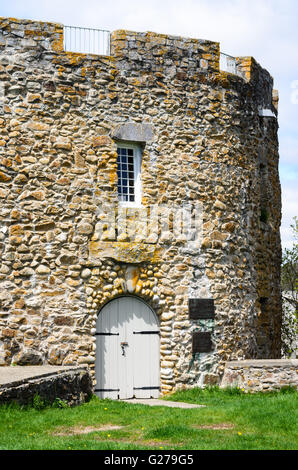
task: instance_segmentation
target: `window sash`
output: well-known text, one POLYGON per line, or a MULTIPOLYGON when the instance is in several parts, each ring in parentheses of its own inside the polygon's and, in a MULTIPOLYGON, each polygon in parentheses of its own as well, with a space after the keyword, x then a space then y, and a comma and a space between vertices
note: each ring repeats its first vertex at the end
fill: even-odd
POLYGON ((129 144, 118 144, 117 149, 117 175, 118 179, 117 183, 119 204, 127 206, 136 206, 141 204, 141 179, 140 175, 141 169, 141 151, 138 146, 129 144))

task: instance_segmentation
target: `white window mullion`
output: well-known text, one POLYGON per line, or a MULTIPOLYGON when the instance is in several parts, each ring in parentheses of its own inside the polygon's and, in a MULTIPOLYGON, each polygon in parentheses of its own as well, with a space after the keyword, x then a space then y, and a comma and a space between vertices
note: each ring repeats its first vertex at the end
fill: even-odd
POLYGON ((135 201, 137 205, 141 205, 141 153, 140 148, 136 147, 135 152, 136 152, 135 157, 135 165, 134 169, 135 179, 135 201))
POLYGON ((130 144, 122 143, 124 144, 118 144, 117 151, 118 156, 117 161, 118 187, 118 196, 120 204, 130 207, 141 206, 141 150, 139 146, 130 144), (133 172, 133 180, 131 177, 133 172))

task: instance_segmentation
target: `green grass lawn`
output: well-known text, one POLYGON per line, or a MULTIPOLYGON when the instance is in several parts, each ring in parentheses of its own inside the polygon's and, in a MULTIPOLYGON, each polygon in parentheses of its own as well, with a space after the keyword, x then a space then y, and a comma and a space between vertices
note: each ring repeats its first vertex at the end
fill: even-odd
POLYGON ((201 408, 187 409, 160 407, 153 407, 110 400, 100 400, 94 396, 89 402, 77 407, 44 407, 36 399, 34 407, 22 407, 15 405, 0 405, 0 450, 139 450, 143 449, 224 450, 298 450, 297 417, 298 392, 291 389, 274 393, 245 394, 238 390, 222 390, 215 388, 202 390, 196 389, 175 393, 166 399, 207 405, 201 408))

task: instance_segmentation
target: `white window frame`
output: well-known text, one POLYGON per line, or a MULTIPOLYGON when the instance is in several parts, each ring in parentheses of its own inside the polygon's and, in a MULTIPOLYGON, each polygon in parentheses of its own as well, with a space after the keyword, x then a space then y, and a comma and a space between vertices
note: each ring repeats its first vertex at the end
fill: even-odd
MULTIPOLYGON (((117 148, 133 149, 134 167, 134 191, 135 201, 124 201, 118 200, 118 204, 125 207, 141 207, 142 195, 141 172, 142 150, 140 145, 124 142, 117 142, 117 148)), ((117 187, 117 194, 118 192, 118 185, 117 187)), ((117 182, 118 184, 118 179, 117 182)))

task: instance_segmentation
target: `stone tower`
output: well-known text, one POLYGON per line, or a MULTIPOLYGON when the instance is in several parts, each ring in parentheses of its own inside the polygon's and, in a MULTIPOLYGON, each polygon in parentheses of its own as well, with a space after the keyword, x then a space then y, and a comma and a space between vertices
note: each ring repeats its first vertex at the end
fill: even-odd
POLYGON ((220 48, 217 42, 146 33, 116 31, 111 34, 111 54, 106 56, 65 52, 63 48, 63 26, 59 24, 0 18, 1 137, 0 142, 0 237, 1 257, 0 280, 0 364, 88 364, 92 372, 96 361, 96 321, 103 306, 120 296, 136 296, 148 304, 158 316, 160 328, 160 392, 165 393, 178 387, 219 383, 227 360, 279 357, 281 316, 280 273, 281 250, 279 230, 281 214, 280 189, 278 170, 277 99, 271 75, 251 57, 236 57, 236 74, 220 70, 220 48), (124 173, 132 155, 135 159, 131 177, 124 173))

